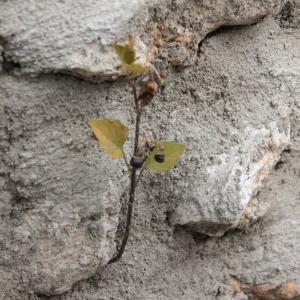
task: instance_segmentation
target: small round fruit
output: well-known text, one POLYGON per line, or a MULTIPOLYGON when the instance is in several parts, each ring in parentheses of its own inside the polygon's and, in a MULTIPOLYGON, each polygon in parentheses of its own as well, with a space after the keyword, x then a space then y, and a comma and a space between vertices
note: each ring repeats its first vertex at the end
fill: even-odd
POLYGON ((163 163, 165 159, 165 158, 164 154, 160 153, 156 153, 158 154, 155 154, 154 159, 157 161, 155 162, 162 163, 163 163))
POLYGON ((142 167, 144 163, 144 160, 142 158, 138 157, 132 157, 130 161, 130 165, 134 168, 138 169, 142 167))

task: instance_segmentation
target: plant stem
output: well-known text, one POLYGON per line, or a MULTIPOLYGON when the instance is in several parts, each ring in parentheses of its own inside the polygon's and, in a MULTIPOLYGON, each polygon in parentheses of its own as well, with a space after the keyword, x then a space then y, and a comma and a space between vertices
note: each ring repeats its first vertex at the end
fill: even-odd
MULTIPOLYGON (((134 198, 135 196, 135 190, 137 183, 136 168, 132 168, 132 170, 130 180, 130 186, 128 206, 127 210, 126 219, 126 223, 125 230, 122 242, 119 250, 118 251, 117 255, 111 259, 108 263, 111 264, 109 263, 117 262, 121 258, 123 254, 128 240, 130 229, 132 215, 134 198)), ((139 139, 140 129, 141 114, 143 112, 139 109, 137 93, 136 88, 136 83, 134 80, 133 87, 133 92, 135 104, 136 117, 135 126, 135 132, 134 151, 134 155, 138 154, 139 139)))
POLYGON ((133 87, 132 85, 133 90, 134 100, 136 112, 138 115, 138 99, 136 87, 136 79, 133 83, 133 87))

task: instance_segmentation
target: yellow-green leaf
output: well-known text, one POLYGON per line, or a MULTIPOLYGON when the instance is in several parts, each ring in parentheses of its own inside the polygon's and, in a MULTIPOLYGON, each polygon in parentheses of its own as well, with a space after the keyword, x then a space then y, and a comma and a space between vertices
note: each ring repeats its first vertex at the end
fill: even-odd
POLYGON ((124 67, 127 72, 135 73, 139 73, 138 74, 147 72, 149 68, 148 67, 147 65, 137 63, 134 63, 130 64, 124 64, 124 67))
POLYGON ((151 153, 147 160, 146 160, 144 168, 154 173, 162 173, 167 171, 173 168, 176 163, 178 162, 186 147, 184 144, 180 144, 173 142, 166 141, 162 141, 160 144, 163 149, 163 151, 165 158, 164 162, 160 163, 155 160, 154 156, 159 152, 159 148, 155 148, 151 153))
POLYGON ((113 46, 119 58, 123 64, 132 64, 135 60, 135 56, 136 54, 132 44, 128 44, 122 45, 116 44, 113 46))
POLYGON ((128 131, 129 133, 128 127, 124 126, 120 121, 116 120, 104 119, 99 120, 94 120, 90 121, 90 125, 92 130, 96 137, 99 141, 101 146, 105 152, 109 154, 113 159, 121 158, 123 155, 123 146, 128 137, 128 131))
POLYGON ((119 58, 122 62, 123 64, 123 58, 124 50, 125 46, 117 44, 116 44, 114 45, 113 46, 113 47, 115 50, 119 58))

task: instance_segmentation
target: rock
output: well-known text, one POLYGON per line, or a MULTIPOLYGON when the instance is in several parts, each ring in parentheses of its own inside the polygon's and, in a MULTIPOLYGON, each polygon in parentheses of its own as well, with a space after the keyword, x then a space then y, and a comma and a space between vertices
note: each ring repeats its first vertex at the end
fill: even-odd
MULTIPOLYGON (((132 286, 138 287, 142 279, 150 288, 144 299, 159 298, 148 283, 148 269, 154 265, 151 275, 157 282, 157 276, 167 271, 176 283, 168 286, 170 299, 178 299, 185 288, 175 281, 181 267, 173 273, 174 265, 167 249, 172 248, 173 230, 165 221, 167 213, 173 225, 184 225, 206 235, 219 235, 235 227, 246 227, 264 214, 272 199, 264 201, 257 197, 263 179, 278 160, 281 152, 288 144, 290 115, 299 109, 299 39, 296 32, 288 35, 272 18, 265 18, 264 22, 255 26, 221 31, 203 41, 196 54, 195 48, 208 32, 220 26, 252 23, 279 10, 281 1, 208 1, 206 6, 198 1, 169 1, 164 5, 152 7, 148 23, 148 2, 138 1, 122 2, 82 1, 78 2, 64 1, 51 2, 47 6, 33 0, 29 3, 5 0, 0 13, 0 34, 3 40, 3 56, 13 69, 4 69, 0 76, 0 281, 4 288, 0 296, 19 294, 22 300, 29 294, 55 295, 67 291, 76 282, 94 274, 98 266, 104 266, 115 253, 115 234, 118 226, 120 196, 127 187, 126 169, 123 161, 112 161, 101 151, 88 126, 89 119, 98 118, 120 119, 130 127, 132 136, 133 112, 131 94, 124 82, 94 84, 57 73, 66 73, 92 80, 112 79, 121 74, 111 50, 111 43, 126 39, 128 33, 133 32, 143 43, 157 46, 155 63, 168 73, 167 84, 160 96, 153 101, 143 119, 142 129, 153 133, 159 139, 174 139, 189 145, 182 161, 173 171, 160 177, 149 175, 142 180, 136 203, 138 217, 122 262, 112 267, 107 274, 113 274, 107 282, 118 284, 119 288, 108 287, 107 298, 116 295, 124 299, 123 283, 132 299, 136 298, 132 286), (166 31, 154 31, 163 15, 166 21, 166 31), (159 238, 162 253, 158 254, 150 242, 159 238), (179 57, 181 61, 173 63, 175 67, 189 67, 174 71, 168 62, 179 57), (154 45, 154 37, 163 38, 161 46, 154 45), (98 22, 98 13, 108 17, 98 22), (131 271, 141 263, 141 267, 136 274, 131 271), (25 76, 15 76, 18 69, 25 76), (111 20, 115 15, 116 19, 113 27, 111 20), (27 73, 40 75, 33 78, 27 73), (119 273, 117 266, 124 266, 119 273), (97 39, 100 32, 101 44, 97 39), (95 64, 95 57, 101 60, 95 64)), ((258 254, 263 253, 262 238, 258 239, 253 232, 253 242, 245 246, 238 244, 243 235, 233 236, 223 240, 227 252, 217 249, 218 241, 212 239, 205 244, 198 255, 199 245, 194 245, 193 260, 189 261, 190 268, 177 279, 183 282, 193 274, 193 267, 203 266, 208 256, 205 275, 199 268, 196 277, 215 299, 218 280, 223 282, 221 271, 230 264, 238 279, 244 274, 239 268, 239 261, 248 271, 257 257, 256 253, 248 254, 250 248, 259 244, 258 254), (226 256, 234 243, 236 247, 229 261, 226 256), (219 265, 214 262, 220 258, 224 262, 219 265), (236 252, 241 253, 238 259, 234 259, 236 252)), ((270 249, 267 265, 259 265, 244 282, 252 286, 256 276, 265 284, 264 267, 276 273, 270 249)), ((193 238, 182 230, 183 237, 171 255, 184 262, 193 238)), ((285 221, 279 230, 274 229, 275 234, 290 240, 297 240, 298 233, 285 221), (287 237, 282 228, 289 225, 287 237)), ((270 288, 275 288, 285 281, 297 282, 291 277, 283 276, 270 288)), ((299 251, 290 245, 285 252, 295 256, 299 251)), ((296 277, 296 271, 288 264, 286 271, 296 277)), ((272 231, 267 233, 270 247, 272 235, 272 231)), ((128 143, 125 150, 131 153, 128 143)), ((286 266, 283 260, 275 261, 286 266)))
MULTIPOLYGON (((207 102, 215 111, 211 116, 200 114, 200 118, 208 121, 197 121, 197 126, 193 119, 182 111, 177 117, 177 121, 172 124, 172 119, 167 120, 174 126, 178 125, 179 117, 190 121, 188 126, 182 127, 177 135, 183 141, 185 133, 190 149, 190 160, 184 163, 185 167, 195 163, 195 168, 189 168, 188 175, 193 174, 193 182, 186 180, 185 191, 181 191, 184 199, 169 219, 173 225, 179 224, 187 226, 199 232, 209 235, 221 235, 228 230, 236 227, 240 228, 260 218, 267 209, 268 204, 258 203, 255 196, 260 189, 263 180, 272 166, 279 160, 281 151, 287 147, 289 139, 288 119, 283 116, 288 115, 288 110, 284 103, 287 96, 283 96, 286 84, 292 88, 293 92, 292 98, 298 96, 299 72, 297 66, 300 59, 298 54, 295 58, 295 63, 285 60, 275 59, 266 49, 261 48, 258 36, 249 32, 249 38, 256 42, 255 51, 252 42, 247 41, 243 51, 255 53, 264 60, 259 60, 250 68, 252 73, 259 69, 270 74, 270 80, 280 80, 277 85, 280 90, 276 95, 268 89, 259 89, 261 101, 256 102, 257 92, 252 87, 274 85, 264 76, 250 79, 241 69, 247 68, 247 62, 238 55, 242 54, 235 45, 240 30, 223 35, 223 41, 235 55, 234 60, 218 51, 228 51, 224 48, 220 50, 222 35, 216 38, 218 45, 213 44, 214 37, 204 43, 202 49, 204 54, 210 51, 217 51, 221 59, 212 67, 205 68, 206 63, 202 63, 203 73, 203 88, 205 92, 212 81, 211 89, 218 90, 217 78, 211 78, 209 69, 220 70, 225 90, 216 92, 216 99, 210 98, 207 93, 193 88, 197 83, 189 75, 184 79, 187 83, 185 89, 190 90, 203 110, 207 109, 207 102), (255 119, 265 110, 269 112, 264 115, 270 116, 271 111, 278 110, 280 116, 276 125, 268 116, 260 125, 255 119), (242 96, 255 101, 244 111, 245 107, 241 107, 238 103, 245 103, 242 96), (234 116, 228 124, 223 118, 223 125, 217 126, 219 118, 227 115, 234 116), (240 100, 232 107, 237 92, 240 100), (265 99, 270 100, 271 110, 266 106, 265 99), (221 102, 224 106, 224 111, 219 110, 221 102), (227 127, 230 122, 235 125, 227 127), (198 149, 198 155, 196 154, 194 149, 198 149), (224 137, 219 139, 219 133, 224 137), (194 127, 192 131, 189 126, 194 127), (235 69, 235 73, 230 70, 235 69)), ((298 44, 297 39, 288 46, 292 52, 298 44)), ((189 108, 194 114, 198 115, 197 106, 189 108)), ((209 55, 205 55, 205 60, 210 60, 209 55)), ((272 41, 266 34, 265 40, 272 41)))
POLYGON ((154 7, 154 25, 150 21, 150 26, 156 25, 155 39, 154 43, 159 46, 163 46, 171 42, 179 42, 187 45, 193 43, 198 44, 207 34, 223 26, 249 25, 259 21, 267 15, 277 14, 282 7, 283 1, 277 0, 259 1, 261 0, 233 1, 210 0, 205 2, 197 1, 198 2, 179 0, 167 2, 165 6, 154 7))
MULTIPOLYGON (((147 12, 146 1, 140 0, 133 0, 122 2, 116 0, 110 1, 88 0, 90 1, 79 1, 75 3, 71 1, 54 1, 45 5, 36 0, 30 3, 4 2, 0 14, 0 36, 2 35, 5 42, 5 57, 9 60, 20 65, 23 72, 28 73, 53 72, 68 73, 94 81, 112 79, 124 74, 112 47, 113 43, 126 41, 129 33, 134 32, 136 36, 141 35, 143 31, 143 25, 147 19, 147 12)), ((136 42, 140 61, 145 61, 145 47, 137 37, 136 42)))
MULTIPOLYGON (((300 124, 300 113, 290 115, 291 123, 291 150, 282 154, 283 162, 272 170, 257 198, 259 203, 264 202, 272 202, 272 207, 260 222, 256 222, 245 231, 232 231, 221 237, 204 237, 199 234, 192 233, 180 227, 173 231, 165 221, 165 212, 174 197, 165 198, 159 196, 161 190, 157 192, 157 187, 164 187, 171 182, 164 180, 165 176, 158 178, 154 186, 149 190, 149 197, 144 197, 145 190, 139 187, 137 196, 138 203, 135 207, 135 215, 131 233, 131 237, 124 257, 119 263, 98 271, 94 277, 77 285, 70 291, 59 297, 51 297, 50 300, 91 299, 112 298, 120 300, 124 298, 125 290, 127 299, 153 299, 171 300, 176 299, 239 300, 260 299, 295 300, 299 298, 300 266, 299 254, 300 250, 300 179, 299 175, 300 165, 300 124)), ((181 180, 176 185, 176 190, 181 180)))
MULTIPOLYGON (((275 300, 285 300, 294 299, 300 296, 300 284, 293 282, 285 282, 278 286, 274 287, 270 284, 259 284, 251 286, 252 285, 242 283, 237 278, 231 277, 231 285, 233 290, 235 294, 243 293, 244 294, 250 294, 258 299, 275 300)), ((235 300, 238 299, 235 295, 235 300)))
POLYGON ((251 128, 246 128, 243 142, 237 146, 233 147, 226 153, 213 157, 217 164, 213 164, 207 167, 206 171, 207 175, 207 188, 202 198, 201 193, 195 186, 187 200, 177 208, 175 213, 171 216, 171 223, 190 226, 194 230, 209 235, 222 235, 228 230, 234 228, 243 228, 256 221, 259 217, 263 215, 267 208, 265 207, 258 212, 257 194, 261 189, 263 181, 268 175, 270 171, 279 160, 281 152, 289 146, 290 138, 290 133, 289 124, 285 125, 285 129, 279 129, 277 124, 271 123, 269 128, 263 128, 259 129, 251 128))
MULTIPOLYGON (((201 118, 207 120, 192 126, 194 119, 181 112, 181 117, 189 120, 189 125, 181 129, 178 135, 180 139, 184 140, 184 131, 190 148, 189 161, 185 162, 185 166, 190 166, 192 160, 195 167, 189 167, 188 174, 193 174, 193 180, 186 183, 185 190, 180 192, 184 198, 171 215, 170 219, 171 225, 182 225, 187 226, 196 231, 211 236, 219 236, 234 228, 244 228, 262 217, 271 203, 258 203, 256 196, 269 172, 279 160, 281 152, 289 146, 289 117, 290 111, 285 100, 290 96, 298 104, 300 75, 298 66, 300 59, 298 53, 292 59, 292 64, 289 58, 283 59, 276 59, 263 45, 261 49, 259 40, 263 38, 270 43, 277 43, 267 36, 258 36, 249 31, 252 41, 247 41, 243 51, 263 57, 263 61, 257 60, 256 65, 247 67, 247 62, 240 56, 241 52, 235 47, 240 31, 234 32, 223 34, 223 41, 235 55, 234 60, 227 56, 222 56, 220 48, 222 36, 217 37, 218 46, 214 44, 214 37, 202 45, 204 53, 213 49, 219 53, 221 59, 210 69, 221 71, 226 89, 216 94, 216 99, 208 99, 207 92, 192 92, 195 96, 196 101, 202 101, 202 109, 206 109, 205 102, 210 102, 214 112, 211 116, 199 114, 201 118), (260 68, 260 74, 255 79, 250 74, 251 79, 241 70, 245 68, 251 73, 260 68), (254 86, 271 86, 275 83, 276 94, 267 88, 254 88, 254 86), (249 108, 243 107, 237 103, 245 103, 243 99, 249 99, 249 108), (289 85, 292 90, 292 96, 284 93, 289 85), (232 117, 227 121, 218 121, 228 114, 232 117), (260 125, 257 118, 262 117, 262 110, 264 115, 260 125), (221 101, 224 106, 224 110, 219 111, 221 101), (254 51, 252 40, 256 44, 254 51), (238 102, 232 100, 237 96, 238 102), (273 114, 277 110, 277 117, 273 114), (198 156, 194 150, 198 149, 198 156), (188 127, 193 126, 193 130, 188 127), (203 128, 198 130, 194 128, 203 128)), ((217 78, 212 79, 208 74, 202 89, 206 89, 208 81, 213 82, 212 90, 218 86, 217 78)), ((300 45, 297 37, 288 47, 292 52, 300 45)), ((192 82, 189 86, 193 85, 192 78, 188 77, 185 82, 192 82)), ((299 104, 292 109, 298 111, 299 104)), ((196 112, 196 108, 191 107, 191 111, 196 112)))
POLYGON ((88 119, 83 120, 83 111, 80 107, 84 107, 88 101, 87 94, 83 99, 74 101, 73 89, 58 87, 55 82, 51 89, 46 81, 40 82, 21 81, 2 75, 0 79, 0 88, 2 92, 0 98, 0 134, 1 138, 0 151, 0 218, 1 222, 0 239, 1 267, 9 267, 8 273, 21 273, 27 290, 40 294, 50 295, 64 293, 76 282, 92 275, 98 267, 105 264, 113 257, 115 250, 115 233, 118 225, 119 209, 119 200, 126 181, 121 172, 116 175, 116 169, 111 167, 111 162, 106 155, 100 155, 97 141, 92 138, 88 125, 88 119), (69 98, 64 97, 68 94, 69 98))
MULTIPOLYGON (((101 0, 77 1, 75 5, 73 1, 52 1, 45 6, 36 0, 30 2, 4 1, 0 14, 0 35, 5 40, 4 54, 7 60, 19 65, 18 72, 29 73, 48 73, 57 72, 70 74, 94 81, 101 81, 114 79, 124 74, 112 48, 112 44, 125 41, 129 33, 136 37, 139 61, 143 62, 147 61, 147 54, 145 43, 146 41, 150 50, 152 43, 157 44, 157 40, 163 40, 167 43, 175 40, 186 45, 192 43, 195 52, 199 42, 210 32, 221 26, 232 25, 251 24, 267 15, 277 13, 282 4, 282 0, 249 0, 241 2, 237 0, 233 1, 223 1, 213 0, 204 2, 183 1, 167 2, 157 7, 157 0, 133 0, 122 2, 116 0, 110 1, 101 0), (154 20, 148 11, 156 10, 154 20), (183 37, 188 33, 188 39, 183 37)), ((177 57, 170 59, 171 63, 177 65, 189 65, 189 62, 177 57)))

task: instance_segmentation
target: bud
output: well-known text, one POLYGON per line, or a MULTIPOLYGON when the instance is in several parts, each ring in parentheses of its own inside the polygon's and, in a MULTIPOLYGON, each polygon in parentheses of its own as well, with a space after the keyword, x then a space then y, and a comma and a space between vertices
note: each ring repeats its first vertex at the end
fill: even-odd
POLYGON ((159 87, 157 83, 153 80, 148 80, 150 81, 147 81, 144 87, 145 87, 145 89, 148 93, 155 94, 158 92, 159 87))
POLYGON ((158 91, 159 87, 157 83, 153 80, 148 80, 141 89, 139 94, 138 98, 142 107, 147 106, 152 100, 158 91))

